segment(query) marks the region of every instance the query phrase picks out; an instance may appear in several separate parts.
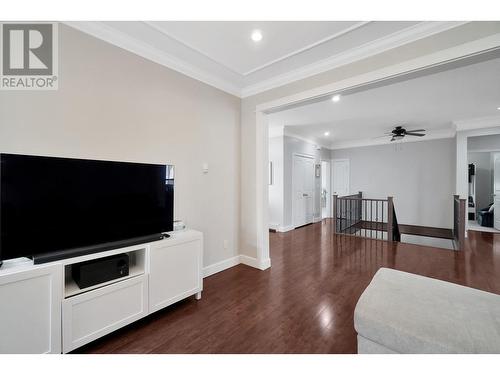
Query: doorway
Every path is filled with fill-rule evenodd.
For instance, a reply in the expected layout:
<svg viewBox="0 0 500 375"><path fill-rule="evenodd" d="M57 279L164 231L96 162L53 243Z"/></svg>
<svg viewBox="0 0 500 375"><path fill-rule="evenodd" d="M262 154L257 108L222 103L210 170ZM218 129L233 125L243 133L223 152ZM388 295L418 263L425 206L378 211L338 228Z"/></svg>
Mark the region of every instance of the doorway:
<svg viewBox="0 0 500 375"><path fill-rule="evenodd" d="M494 201L493 217L494 227L496 230L500 230L500 154L496 153L494 156L494 175L493 179L494 183L494 195L493 193Z"/></svg>
<svg viewBox="0 0 500 375"><path fill-rule="evenodd" d="M467 151L467 168L466 172L468 187L467 230L499 233L500 227L500 183L500 128L497 134L478 134L468 135L465 144ZM493 131L493 128L487 131Z"/></svg>
<svg viewBox="0 0 500 375"><path fill-rule="evenodd" d="M307 155L301 155L295 154L293 157L292 181L293 191L293 223L294 227L302 226L313 222L314 200L314 157Z"/></svg>
<svg viewBox="0 0 500 375"><path fill-rule="evenodd" d="M331 212L331 166L330 161L321 160L321 218L323 219L332 217Z"/></svg>
<svg viewBox="0 0 500 375"><path fill-rule="evenodd" d="M256 202L255 214L248 208L244 208L242 216L250 225L244 227L249 229L242 238L242 246L254 250L258 263L258 268L264 269L270 266L269 249L268 173L269 167L268 142L268 115L278 112L287 108L291 108L324 98L328 98L336 94L344 94L364 88L377 87L383 83L398 82L403 79L409 79L428 71L433 71L451 62L466 65L469 60L488 50L482 43L477 42L470 45L467 53L459 49L453 50L452 54L447 50L427 55L424 60L420 57L407 61L403 64L398 64L381 69L358 75L336 82L261 103L255 105L255 130L256 141L255 146L255 158L250 159L247 163L251 171L255 162L255 184L257 188L255 194L248 192L250 205L247 207L253 207L253 202ZM467 188L465 170L467 166L467 147L466 142L467 136L460 136L457 132L457 171L456 175L457 193L466 196ZM334 175L331 187L333 195L334 191L335 176ZM343 191L350 192L349 184ZM332 176L334 173L332 160ZM484 53L486 59L489 53ZM464 182L460 179L464 175Z"/></svg>

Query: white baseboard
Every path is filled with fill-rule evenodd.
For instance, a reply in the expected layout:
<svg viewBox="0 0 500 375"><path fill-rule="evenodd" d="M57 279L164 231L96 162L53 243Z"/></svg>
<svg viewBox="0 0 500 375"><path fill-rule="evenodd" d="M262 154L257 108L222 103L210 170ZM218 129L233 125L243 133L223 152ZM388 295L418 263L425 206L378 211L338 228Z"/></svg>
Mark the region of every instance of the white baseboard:
<svg viewBox="0 0 500 375"><path fill-rule="evenodd" d="M322 221L322 217L320 216L321 217L317 217L313 218L313 223L316 223Z"/></svg>
<svg viewBox="0 0 500 375"><path fill-rule="evenodd" d="M260 270L264 270L271 267L271 262L270 258L267 258L259 263L259 268Z"/></svg>
<svg viewBox="0 0 500 375"><path fill-rule="evenodd" d="M274 230L277 232L287 232L292 230L296 228L295 227L290 225L288 226L282 226L278 224L269 224L269 229Z"/></svg>
<svg viewBox="0 0 500 375"><path fill-rule="evenodd" d="M279 231L279 224L269 224L269 229L277 231Z"/></svg>
<svg viewBox="0 0 500 375"><path fill-rule="evenodd" d="M239 264L244 264L257 269L264 270L271 266L271 262L269 258L260 262L255 258L244 255L239 255L213 264L203 268L203 276L204 278L225 270L226 270Z"/></svg>
<svg viewBox="0 0 500 375"><path fill-rule="evenodd" d="M207 277L219 272L220 272L237 265L240 264L240 256L238 255L219 262L213 264L203 268L203 277Z"/></svg>
<svg viewBox="0 0 500 375"><path fill-rule="evenodd" d="M243 264L256 268L259 268L259 263L257 259L255 258L244 255L240 255L240 263Z"/></svg>
<svg viewBox="0 0 500 375"><path fill-rule="evenodd" d="M271 263L270 258L267 259L259 262L259 260L255 258L244 255L240 255L240 263L243 264L262 270L264 270L270 267Z"/></svg>
<svg viewBox="0 0 500 375"><path fill-rule="evenodd" d="M296 228L295 227L291 225L287 226L281 226L276 229L278 233L279 232L287 232L292 230Z"/></svg>

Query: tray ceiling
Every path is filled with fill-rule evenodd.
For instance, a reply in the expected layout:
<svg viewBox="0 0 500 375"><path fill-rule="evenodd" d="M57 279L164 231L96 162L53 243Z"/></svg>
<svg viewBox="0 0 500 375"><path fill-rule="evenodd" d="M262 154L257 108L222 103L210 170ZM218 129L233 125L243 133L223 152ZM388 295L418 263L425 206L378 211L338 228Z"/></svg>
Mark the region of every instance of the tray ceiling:
<svg viewBox="0 0 500 375"><path fill-rule="evenodd" d="M355 21L326 21L322 22L304 21L132 21L100 22L66 22L68 25L175 70L240 97L250 96L373 55L463 24L463 22ZM250 36L255 29L262 33L262 41L254 42Z"/></svg>

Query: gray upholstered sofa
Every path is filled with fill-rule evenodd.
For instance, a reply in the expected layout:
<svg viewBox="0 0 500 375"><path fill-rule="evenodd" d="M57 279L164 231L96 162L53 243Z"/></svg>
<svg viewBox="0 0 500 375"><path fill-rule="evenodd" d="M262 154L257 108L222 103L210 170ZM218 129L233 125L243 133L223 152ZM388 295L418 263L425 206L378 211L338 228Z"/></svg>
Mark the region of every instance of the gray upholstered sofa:
<svg viewBox="0 0 500 375"><path fill-rule="evenodd" d="M500 353L500 295L490 293L430 278L385 268L380 268L360 298L355 309L354 323L358 336L358 353Z"/></svg>

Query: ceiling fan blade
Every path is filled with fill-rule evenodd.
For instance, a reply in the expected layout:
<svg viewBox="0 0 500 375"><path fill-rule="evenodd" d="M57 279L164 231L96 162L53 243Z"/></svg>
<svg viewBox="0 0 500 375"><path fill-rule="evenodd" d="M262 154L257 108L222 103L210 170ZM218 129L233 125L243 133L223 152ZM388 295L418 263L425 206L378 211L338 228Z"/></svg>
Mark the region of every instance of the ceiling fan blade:
<svg viewBox="0 0 500 375"><path fill-rule="evenodd" d="M415 130L407 130L406 133L422 132L424 132L427 130L423 129L417 129Z"/></svg>
<svg viewBox="0 0 500 375"><path fill-rule="evenodd" d="M374 139L386 138L391 135L389 134L384 135L371 138Z"/></svg>
<svg viewBox="0 0 500 375"><path fill-rule="evenodd" d="M393 136L390 141L392 142L396 140Z"/></svg>
<svg viewBox="0 0 500 375"><path fill-rule="evenodd" d="M425 134L417 133L412 133L406 132L406 135L411 136L416 136L420 137L425 136Z"/></svg>

